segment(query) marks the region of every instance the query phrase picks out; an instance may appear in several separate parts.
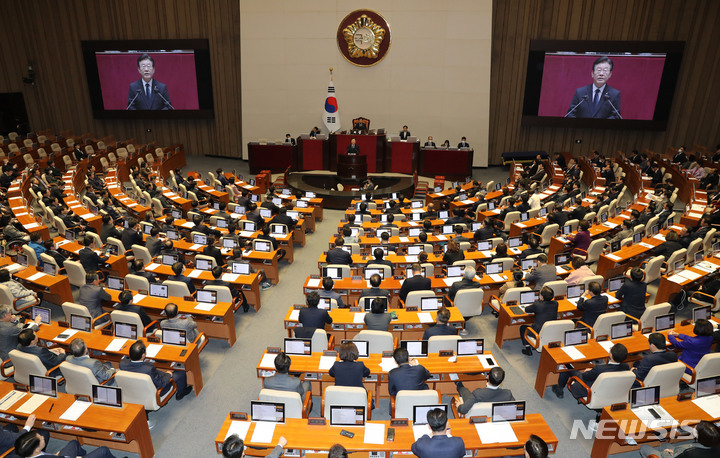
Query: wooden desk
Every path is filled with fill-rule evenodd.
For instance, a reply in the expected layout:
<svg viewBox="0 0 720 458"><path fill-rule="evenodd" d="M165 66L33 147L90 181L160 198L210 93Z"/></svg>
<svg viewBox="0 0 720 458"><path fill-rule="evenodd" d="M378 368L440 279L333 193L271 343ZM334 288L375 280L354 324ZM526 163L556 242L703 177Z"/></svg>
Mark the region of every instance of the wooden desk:
<svg viewBox="0 0 720 458"><path fill-rule="evenodd" d="M141 205L137 202L125 194L120 181L116 176L117 172L110 170L106 176L106 183L108 191L114 198L118 200L127 211L137 216L140 221L144 220L145 212L151 211L151 207L146 205Z"/></svg>
<svg viewBox="0 0 720 458"><path fill-rule="evenodd" d="M705 281L708 277L716 274L716 272L709 273L706 271L696 267L687 265L680 271L673 271L672 273L662 275L660 281L655 299L655 303L667 302L672 294L677 293L684 289L687 290L692 285ZM701 276L694 280L684 279L678 283L680 279L674 274L685 271ZM720 259L711 255L705 257L703 260L715 266L716 269L720 267Z"/></svg>
<svg viewBox="0 0 720 458"><path fill-rule="evenodd" d="M27 287L36 291L40 291L44 293L43 299L60 306L64 302L74 302L72 294L70 282L67 276L60 274L56 276L48 275L38 271L35 267L30 266L13 274L14 278ZM42 275L32 280L29 279L39 273Z"/></svg>
<svg viewBox="0 0 720 458"><path fill-rule="evenodd" d="M111 275L123 277L129 273L126 256L123 254L119 255L113 255L109 257L105 264L106 268L102 270L107 270ZM79 252L84 246L75 241L70 241L61 236L58 236L54 238L58 251L76 260L79 258Z"/></svg>
<svg viewBox="0 0 720 458"><path fill-rule="evenodd" d="M48 430L52 437L62 440L78 439L81 443L96 446L106 446L112 449L137 453L143 458L152 458L155 454L144 408L137 404L124 404L122 408L116 408L92 405L75 421L61 420L60 416L75 402L75 396L59 392L57 399L48 399L33 412L37 417L34 428ZM1 413L17 417L12 420L7 417L3 418L3 422L14 423L21 429L28 415L16 412L30 397L27 393L23 398ZM12 391L13 385L7 382L0 382L0 398ZM122 433L122 437L112 433ZM47 426L42 422L50 422Z"/></svg>
<svg viewBox="0 0 720 458"><path fill-rule="evenodd" d="M341 427L307 425L307 419L287 419L285 423L277 425L271 444L251 442L255 424L251 425L245 440L245 446L273 448L281 435L289 441L285 449L316 451L324 451L326 456L330 447L339 442L351 453L360 452L363 457L369 452L383 452L387 458L393 453L408 453L415 441L412 426L395 427L395 441L376 445L364 443L363 429L349 427L357 433L352 439L340 435ZM452 431L453 436L462 437L467 450L473 450L473 456L482 457L493 457L517 454L532 434L540 436L553 452L557 450L558 440L541 414L528 414L524 422L514 422L510 423L517 437L517 442L500 444L483 444L480 440L474 425L463 419L448 419L448 426ZM232 422L228 414L215 440L216 450L219 454ZM390 420L369 422L384 424L386 433L390 425Z"/></svg>

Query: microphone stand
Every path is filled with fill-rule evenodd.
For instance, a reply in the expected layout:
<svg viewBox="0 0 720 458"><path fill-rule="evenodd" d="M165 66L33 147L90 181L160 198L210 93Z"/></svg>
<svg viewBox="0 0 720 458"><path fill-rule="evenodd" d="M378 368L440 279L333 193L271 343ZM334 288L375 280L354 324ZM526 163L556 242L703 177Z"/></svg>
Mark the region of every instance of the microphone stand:
<svg viewBox="0 0 720 458"><path fill-rule="evenodd" d="M605 99L609 102L615 113L618 117L619 119L623 119L619 112L614 105L610 99L609 93L608 95L607 92L604 96Z"/></svg>
<svg viewBox="0 0 720 458"><path fill-rule="evenodd" d="M126 108L126 110L130 110L128 109L132 106L139 95L141 91L139 88L136 92L135 96L133 98Z"/></svg>
<svg viewBox="0 0 720 458"><path fill-rule="evenodd" d="M168 100L162 95L157 87L154 87L154 92L160 96L163 100L170 108L171 110L175 110L174 108Z"/></svg>
<svg viewBox="0 0 720 458"><path fill-rule="evenodd" d="M584 95L581 101L574 106L564 117L568 117L571 114L584 102L588 99L588 95Z"/></svg>

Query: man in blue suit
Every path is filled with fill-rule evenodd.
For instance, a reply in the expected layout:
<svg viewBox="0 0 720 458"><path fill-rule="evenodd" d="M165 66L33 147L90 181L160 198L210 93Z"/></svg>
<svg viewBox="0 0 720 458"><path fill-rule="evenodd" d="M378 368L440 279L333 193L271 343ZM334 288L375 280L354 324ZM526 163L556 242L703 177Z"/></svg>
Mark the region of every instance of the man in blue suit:
<svg viewBox="0 0 720 458"><path fill-rule="evenodd" d="M594 61L591 75L594 83L577 89L571 102L565 117L572 118L620 119L622 119L621 112L621 102L620 91L607 85L607 82L611 76L613 68L613 61L609 58L603 55Z"/></svg>
<svg viewBox="0 0 720 458"><path fill-rule="evenodd" d="M121 360L119 366L120 370L150 375L153 383L156 388L162 388L161 395L171 389L171 379L175 381L177 390L175 399L180 400L192 391L192 387L187 385L187 379L185 371L159 371L152 363L144 361L146 353L146 349L145 344L141 341L137 341L130 347L129 354L129 358L126 357Z"/></svg>
<svg viewBox="0 0 720 458"><path fill-rule="evenodd" d="M409 354L407 348L399 347L393 351L393 358L399 366L391 370L388 375L388 379L389 383L388 387L390 396L395 396L399 390L425 390L429 388L425 382L431 377L431 373L420 364L411 365L409 361Z"/></svg>
<svg viewBox="0 0 720 458"><path fill-rule="evenodd" d="M431 431L431 435L424 435L417 440L411 447L412 452L419 458L434 458L438 457L449 458L462 458L465 454L465 448L464 441L459 437L451 437L447 435L447 415L444 410L438 408L430 410L427 414L427 420Z"/></svg>
<svg viewBox="0 0 720 458"><path fill-rule="evenodd" d="M133 82L129 86L128 103L127 110L173 110L166 85L158 81L153 79L155 68L154 59L145 52L137 59L138 71L142 78Z"/></svg>

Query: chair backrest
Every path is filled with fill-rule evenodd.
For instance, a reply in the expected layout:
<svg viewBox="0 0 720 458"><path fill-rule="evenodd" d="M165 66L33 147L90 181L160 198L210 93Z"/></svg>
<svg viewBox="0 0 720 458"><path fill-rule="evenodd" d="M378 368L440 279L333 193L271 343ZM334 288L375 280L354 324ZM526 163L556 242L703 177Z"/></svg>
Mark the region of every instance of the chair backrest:
<svg viewBox="0 0 720 458"><path fill-rule="evenodd" d="M554 281L550 281L545 283L544 285L552 289L555 296L567 296L567 291L568 283L563 280L558 280Z"/></svg>
<svg viewBox="0 0 720 458"><path fill-rule="evenodd" d="M412 291L407 295L405 303L405 307L420 307L421 299L422 297L435 296L435 292L432 290L421 290L419 291Z"/></svg>
<svg viewBox="0 0 720 458"><path fill-rule="evenodd" d="M664 260L664 256L655 256L647 261L644 269L645 271L645 277L644 281L649 284L653 282L661 277L661 270Z"/></svg>
<svg viewBox="0 0 720 458"><path fill-rule="evenodd" d="M132 246L133 255L138 259L142 260L143 264L147 265L152 262L152 257L149 251L146 247L140 245L134 244Z"/></svg>
<svg viewBox="0 0 720 458"><path fill-rule="evenodd" d="M122 241L114 237L108 237L107 240L107 244L116 246L118 250L118 254L122 255L128 250L126 250Z"/></svg>
<svg viewBox="0 0 720 458"><path fill-rule="evenodd" d="M398 419L404 418L413 421L414 406L421 405L434 405L441 404L441 397L438 391L434 390L401 390L397 392L395 399L395 413L393 418Z"/></svg>
<svg viewBox="0 0 720 458"><path fill-rule="evenodd" d="M53 219L54 223L59 235L64 236L67 230L66 226L60 217L54 215Z"/></svg>
<svg viewBox="0 0 720 458"><path fill-rule="evenodd" d="M204 260L210 262L211 262L212 267L216 267L217 263L216 258L212 257L212 256L197 254L195 257L196 261L197 259Z"/></svg>
<svg viewBox="0 0 720 458"><path fill-rule="evenodd" d="M157 391L149 374L118 370L114 378L118 387L122 389L124 403L138 404L143 405L146 410L154 411L159 409L160 405L157 403L156 394Z"/></svg>
<svg viewBox="0 0 720 458"><path fill-rule="evenodd" d="M124 277L125 279L126 285L129 290L138 291L140 290L149 291L149 280L145 277L137 275L129 274Z"/></svg>
<svg viewBox="0 0 720 458"><path fill-rule="evenodd" d="M264 388L260 392L258 399L260 401L266 402L281 403L285 405L285 418L294 418L299 419L303 418L302 414L303 408L303 400L298 392L268 389Z"/></svg>
<svg viewBox="0 0 720 458"><path fill-rule="evenodd" d="M686 259L685 263L688 264L694 262L694 257L696 252L698 252L703 244L703 239L698 238L691 241L687 249L686 255Z"/></svg>
<svg viewBox="0 0 720 458"><path fill-rule="evenodd" d="M460 260L453 262L452 266L459 266L476 268L476 263L474 260L468 259L463 259L465 260ZM428 278L432 278L430 277L425 277Z"/></svg>
<svg viewBox="0 0 720 458"><path fill-rule="evenodd" d="M565 224L565 226L569 226L571 228L571 232L576 232L579 224L579 220L577 219L569 219Z"/></svg>
<svg viewBox="0 0 720 458"><path fill-rule="evenodd" d="M70 322L71 315L79 315L89 317L92 319L92 316L86 306L79 304L71 302L64 302L62 305L62 309L67 323L71 323Z"/></svg>
<svg viewBox="0 0 720 458"><path fill-rule="evenodd" d="M357 243L345 243L345 245L343 246L350 247L351 251L351 254L356 255L356 254L360 254L360 245Z"/></svg>
<svg viewBox="0 0 720 458"><path fill-rule="evenodd" d="M426 279L427 278L432 278L434 274L434 264L430 263L422 263L421 266L423 270Z"/></svg>
<svg viewBox="0 0 720 458"><path fill-rule="evenodd" d="M366 267L372 269L381 269L383 272L383 278L391 278L393 273L391 267L383 264L370 264Z"/></svg>
<svg viewBox="0 0 720 458"><path fill-rule="evenodd" d="M473 288L471 289L465 289L458 291L454 299L454 305L462 315L464 318L481 315L483 310L483 299L485 290L481 288Z"/></svg>
<svg viewBox="0 0 720 458"><path fill-rule="evenodd" d="M312 352L325 352L328 348L328 339L327 332L323 329L318 329L316 328L313 334L311 341L311 346Z"/></svg>
<svg viewBox="0 0 720 458"><path fill-rule="evenodd" d="M384 299L387 297L385 296L363 296L358 299L358 307L359 307L364 310L365 308L365 303L368 302L368 310L373 300L378 299Z"/></svg>
<svg viewBox="0 0 720 458"><path fill-rule="evenodd" d="M587 251L587 256L585 260L586 264L597 262L599 259L599 257L603 252L606 242L603 238L591 241Z"/></svg>
<svg viewBox="0 0 720 458"><path fill-rule="evenodd" d="M29 385L29 375L46 375L47 370L38 356L15 349L9 352L9 356L14 366L14 380L18 383Z"/></svg>
<svg viewBox="0 0 720 458"><path fill-rule="evenodd" d="M504 219L504 229L505 231L509 231L511 227L512 224L520 220L520 212L518 211L512 211L507 213Z"/></svg>
<svg viewBox="0 0 720 458"><path fill-rule="evenodd" d="M226 302L233 303L234 301L230 290L227 286L213 285L204 285L203 289L217 292L217 296L218 302Z"/></svg>
<svg viewBox="0 0 720 458"><path fill-rule="evenodd" d="M328 386L325 390L323 396L324 407L323 411L323 415L329 422L330 418L330 406L366 406L368 394L364 387Z"/></svg>
<svg viewBox="0 0 720 458"><path fill-rule="evenodd" d="M646 376L643 382L645 386L660 386L660 398L675 396L679 393L679 383L685 371L685 365L679 361L673 363L669 363L657 365L652 367Z"/></svg>
<svg viewBox="0 0 720 458"><path fill-rule="evenodd" d="M604 282L604 277L601 275L595 275L584 278L581 283L585 286L585 290L587 290L590 283L594 281L595 282L597 282L602 286Z"/></svg>
<svg viewBox="0 0 720 458"><path fill-rule="evenodd" d="M493 262L502 262L502 267L503 271L506 271L511 270L515 263L514 259L510 257L505 257L501 258L498 258L493 260Z"/></svg>
<svg viewBox="0 0 720 458"><path fill-rule="evenodd" d="M575 328L575 323L571 320L552 320L554 321L549 321L544 324L539 334L540 338L540 342L538 348L538 350L552 342L560 341L560 342L564 341L564 332Z"/></svg>
<svg viewBox="0 0 720 458"><path fill-rule="evenodd" d="M190 296L190 292L188 287L186 283L182 282L169 280L164 280L163 285L168 285L168 292L169 296L176 297L181 297Z"/></svg>
<svg viewBox="0 0 720 458"><path fill-rule="evenodd" d="M720 376L720 353L716 352L712 353L709 353L703 356L698 363L695 368L696 378L702 378L714 376Z"/></svg>
<svg viewBox="0 0 720 458"><path fill-rule="evenodd" d="M715 235L717 231L714 227L708 231L703 239L703 246L706 253L710 252L712 248L712 242Z"/></svg>
<svg viewBox="0 0 720 458"><path fill-rule="evenodd" d="M52 264L59 270L59 264L58 266L56 259L51 256L45 253L41 253L40 258L40 259L43 263L47 263Z"/></svg>
<svg viewBox="0 0 720 458"><path fill-rule="evenodd" d="M23 158L25 162L27 165L31 165L35 163L34 159L30 153L27 153L23 155Z"/></svg>
<svg viewBox="0 0 720 458"><path fill-rule="evenodd" d="M532 288L525 286L519 287L508 288L505 293L503 297L504 302L514 301L519 302L520 296L522 292L532 291Z"/></svg>
<svg viewBox="0 0 720 458"><path fill-rule="evenodd" d="M92 385L100 384L90 368L65 361L60 364L60 370L66 382L65 389L67 393L72 395L79 394L92 397Z"/></svg>
<svg viewBox="0 0 720 458"><path fill-rule="evenodd" d="M491 417L492 413L492 408L493 402L476 402L471 408L464 416L465 418L469 418L481 416Z"/></svg>
<svg viewBox="0 0 720 458"><path fill-rule="evenodd" d="M635 374L631 371L622 371L618 372L607 372L600 374L593 384L591 402L586 405L589 409L600 409L618 403L627 403L629 392L635 380Z"/></svg>
<svg viewBox="0 0 720 458"><path fill-rule="evenodd" d="M559 225L555 223L551 224L548 224L543 230L541 234L540 246L544 247L549 245L551 240L557 233L559 229Z"/></svg>
<svg viewBox="0 0 720 458"><path fill-rule="evenodd" d="M140 317L137 313L125 311L113 310L110 314L111 319L113 323L118 322L128 323L136 325L136 328L138 332L138 337L144 336L143 330L144 326Z"/></svg>
<svg viewBox="0 0 720 458"><path fill-rule="evenodd" d="M86 273L84 268L80 262L76 261L66 260L64 263L64 267L66 271L70 283L74 286L80 287L86 284Z"/></svg>
<svg viewBox="0 0 720 458"><path fill-rule="evenodd" d="M30 247L26 244L25 243L22 247L23 253L26 255L28 264L30 266L36 267L38 265L38 261L37 256L35 250Z"/></svg>
<svg viewBox="0 0 720 458"><path fill-rule="evenodd" d="M438 353L441 351L449 350L456 351L457 347L457 341L461 339L461 337L457 335L453 335L445 336L437 335L439 336L431 336L428 340L428 354Z"/></svg>
<svg viewBox="0 0 720 458"><path fill-rule="evenodd" d="M371 354L380 354L384 351L394 351L394 338L392 333L388 331L382 331L362 330L352 339L357 340L364 340L368 341L368 352Z"/></svg>
<svg viewBox="0 0 720 458"><path fill-rule="evenodd" d="M654 328L655 324L655 317L669 313L672 305L667 302L647 306L640 319L641 325L641 330L647 328Z"/></svg>
<svg viewBox="0 0 720 458"><path fill-rule="evenodd" d="M675 265L676 262L681 260L685 261L687 250L688 249L683 248L681 249L676 251L672 254L670 256L667 261L667 265L671 268Z"/></svg>
<svg viewBox="0 0 720 458"><path fill-rule="evenodd" d="M611 328L613 324L621 323L625 321L626 317L625 313L621 312L608 312L600 315L593 326L593 338L604 335L609 337L611 333Z"/></svg>

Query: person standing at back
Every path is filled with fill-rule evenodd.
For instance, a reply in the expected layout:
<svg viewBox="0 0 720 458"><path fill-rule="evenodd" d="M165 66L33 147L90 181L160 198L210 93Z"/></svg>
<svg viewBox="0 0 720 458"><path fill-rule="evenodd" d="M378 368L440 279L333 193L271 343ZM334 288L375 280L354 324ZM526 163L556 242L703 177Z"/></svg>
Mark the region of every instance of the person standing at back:
<svg viewBox="0 0 720 458"><path fill-rule="evenodd" d="M633 267L630 271L630 278L628 282L627 278L625 282L615 293L616 298L622 301L621 306L621 311L635 318L640 319L645 310L645 301L647 286L643 281L644 273L639 267Z"/></svg>
<svg viewBox="0 0 720 458"><path fill-rule="evenodd" d="M529 343L525 337L525 330L530 327L539 334L544 324L549 321L556 320L558 312L558 303L554 298L555 292L549 287L543 287L540 292L541 300L536 301L525 309L525 312L529 314L535 314L534 321L531 325L521 325L520 330L521 340L524 346L522 353L528 356L532 356L532 349Z"/></svg>

